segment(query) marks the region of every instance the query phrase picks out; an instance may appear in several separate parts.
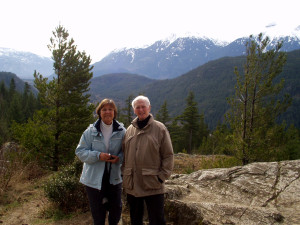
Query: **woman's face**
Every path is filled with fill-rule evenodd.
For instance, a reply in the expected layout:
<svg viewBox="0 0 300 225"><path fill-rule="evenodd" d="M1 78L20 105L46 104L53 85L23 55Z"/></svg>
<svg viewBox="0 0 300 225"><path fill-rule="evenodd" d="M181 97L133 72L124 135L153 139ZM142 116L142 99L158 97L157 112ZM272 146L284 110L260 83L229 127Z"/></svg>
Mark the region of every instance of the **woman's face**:
<svg viewBox="0 0 300 225"><path fill-rule="evenodd" d="M114 109L110 104L106 104L100 111L100 115L101 119L104 123L108 125L112 124L112 122L114 118Z"/></svg>

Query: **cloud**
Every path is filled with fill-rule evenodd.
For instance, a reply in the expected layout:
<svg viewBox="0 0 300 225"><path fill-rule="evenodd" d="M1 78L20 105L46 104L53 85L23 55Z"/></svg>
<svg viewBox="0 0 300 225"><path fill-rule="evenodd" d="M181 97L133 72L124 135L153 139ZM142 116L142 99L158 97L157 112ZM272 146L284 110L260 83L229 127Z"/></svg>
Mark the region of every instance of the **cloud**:
<svg viewBox="0 0 300 225"><path fill-rule="evenodd" d="M265 26L266 28L273 27L277 25L275 22L273 22Z"/></svg>

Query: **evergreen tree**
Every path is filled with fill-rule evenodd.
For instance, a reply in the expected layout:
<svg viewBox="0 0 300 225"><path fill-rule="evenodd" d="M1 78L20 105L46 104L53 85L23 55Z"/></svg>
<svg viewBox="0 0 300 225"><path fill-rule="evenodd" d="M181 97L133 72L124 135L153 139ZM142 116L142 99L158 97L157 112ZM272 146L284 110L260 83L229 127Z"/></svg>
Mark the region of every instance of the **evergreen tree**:
<svg viewBox="0 0 300 225"><path fill-rule="evenodd" d="M261 157L263 152L269 152L272 145L270 136L274 136L274 127L277 116L285 110L289 104L289 99L287 95L282 101L276 101L276 97L283 87L284 81L278 83L274 83L274 78L282 72L283 65L286 61L286 57L285 53L281 52L282 42L278 42L274 48L268 50L266 49L271 40L267 37L263 39L262 33L257 37L257 41L252 35L246 45L246 49L247 59L242 76L236 67L235 72L237 80L235 96L229 99L229 103L231 107L231 111L227 114L227 118L233 130L233 142L237 155L242 161L243 165L253 161L263 160ZM271 154L267 156L268 160L272 160Z"/></svg>
<svg viewBox="0 0 300 225"><path fill-rule="evenodd" d="M205 138L199 149L201 154L206 154L206 155L210 154L214 155L215 154L219 154L232 155L231 151L230 140L231 132L229 128L224 124L218 124L215 130Z"/></svg>
<svg viewBox="0 0 300 225"><path fill-rule="evenodd" d="M7 100L8 92L5 86L4 81L1 81L0 84L0 122L0 147L7 138L8 133L7 114Z"/></svg>
<svg viewBox="0 0 300 225"><path fill-rule="evenodd" d="M0 107L1 109L0 114L0 118L2 119L6 119L7 117L7 100L8 92L5 86L4 82L3 80L0 84Z"/></svg>
<svg viewBox="0 0 300 225"><path fill-rule="evenodd" d="M165 102L163 104L156 115L156 120L160 121L161 122L167 127L169 126L168 122L170 121L170 118L167 107L167 101L163 101Z"/></svg>
<svg viewBox="0 0 300 225"><path fill-rule="evenodd" d="M16 87L14 79L12 77L10 84L9 90L6 89L4 82L1 82L0 87L0 109L1 107L0 116L0 125L1 143L10 139L10 134L9 130L13 121L18 123L22 123L26 122L29 117L32 117L33 113L36 108L36 101L37 101L35 97L30 90L30 86L26 82L23 95L16 91Z"/></svg>
<svg viewBox="0 0 300 225"><path fill-rule="evenodd" d="M171 124L170 124L168 128L170 133L170 135L172 142L173 148L175 153L182 152L183 152L186 147L185 144L185 134L184 130L183 130L181 125L179 125L179 122L177 117L173 119Z"/></svg>
<svg viewBox="0 0 300 225"><path fill-rule="evenodd" d="M16 92L16 87L14 78L12 78L10 84L8 96L8 100L11 100Z"/></svg>
<svg viewBox="0 0 300 225"><path fill-rule="evenodd" d="M289 127L285 133L286 142L285 143L282 155L279 156L278 160L291 160L300 159L300 131L293 125ZM280 157L281 156L283 157Z"/></svg>
<svg viewBox="0 0 300 225"><path fill-rule="evenodd" d="M8 107L7 117L8 123L10 125L12 121L16 121L16 122L20 123L24 121L23 109L22 102L22 98L21 94L16 91L16 87L14 78L12 78L10 83L9 94L8 92L7 103L9 104L5 105Z"/></svg>
<svg viewBox="0 0 300 225"><path fill-rule="evenodd" d="M83 131L91 121L92 117L93 105L89 105L89 96L87 93L92 75L92 67L90 66L91 60L89 56L84 52L77 51L77 47L74 43L74 40L69 38L69 33L65 28L59 25L55 30L48 46L49 49L52 53L53 64L55 75L54 79L49 81L40 74L36 72L34 73L35 81L35 86L39 92L39 98L43 107L37 114L32 122L27 126L36 127L32 124L47 124L47 131L43 132L38 132L27 129L29 133L32 132L38 135L37 140L54 140L48 142L48 152L44 155L49 155L48 160L51 164L53 170L57 170L60 164L72 160L74 156L74 149ZM36 148L36 152L44 149Z"/></svg>
<svg viewBox="0 0 300 225"><path fill-rule="evenodd" d="M200 114L199 123L199 128L197 133L196 144L197 148L199 145L200 147L203 142L203 140L205 140L208 136L210 132L208 128L208 125L205 123L204 118L204 114L202 113Z"/></svg>
<svg viewBox="0 0 300 225"><path fill-rule="evenodd" d="M197 136L200 126L200 114L198 113L197 102L195 102L194 97L194 93L191 91L188 96L186 100L186 107L183 113L183 114L178 117L179 120L183 126L183 128L185 135L185 141L187 149L187 153L192 153L192 148L196 148Z"/></svg>
<svg viewBox="0 0 300 225"><path fill-rule="evenodd" d="M17 121L15 122L20 123L24 122L24 117L25 119L23 112L22 101L22 97L19 93L15 92L11 97L11 99L9 103L8 114L8 118L9 124L13 121Z"/></svg>
<svg viewBox="0 0 300 225"><path fill-rule="evenodd" d="M31 90L30 85L26 82L25 81L23 94L22 97L22 101L23 115L24 121L22 122L27 122L30 117L31 119L34 113L38 108L39 107L38 100L34 95Z"/></svg>
<svg viewBox="0 0 300 225"><path fill-rule="evenodd" d="M127 127L131 124L133 117L133 110L132 105L133 95L129 95L127 99L125 101L125 106L121 111L125 113L121 115L120 116L120 121L122 121L123 122L125 127Z"/></svg>

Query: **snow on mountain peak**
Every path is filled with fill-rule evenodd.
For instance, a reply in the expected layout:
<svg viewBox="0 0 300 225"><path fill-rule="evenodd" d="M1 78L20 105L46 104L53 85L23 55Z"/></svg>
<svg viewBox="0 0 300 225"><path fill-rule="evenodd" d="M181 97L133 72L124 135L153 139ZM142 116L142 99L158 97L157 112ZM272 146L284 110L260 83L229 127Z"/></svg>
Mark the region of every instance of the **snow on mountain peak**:
<svg viewBox="0 0 300 225"><path fill-rule="evenodd" d="M10 56L11 54L15 54L18 52L16 50L8 48L4 48L0 47L0 55Z"/></svg>
<svg viewBox="0 0 300 225"><path fill-rule="evenodd" d="M42 59L49 59L49 57L42 56L34 54L34 53L24 51L14 50L16 49L6 48L0 47L0 56L14 57L20 59L24 61L26 61L30 58L34 57L38 57Z"/></svg>
<svg viewBox="0 0 300 225"><path fill-rule="evenodd" d="M178 39L178 36L175 34L171 34L170 36L160 41L167 47L170 46L172 43Z"/></svg>

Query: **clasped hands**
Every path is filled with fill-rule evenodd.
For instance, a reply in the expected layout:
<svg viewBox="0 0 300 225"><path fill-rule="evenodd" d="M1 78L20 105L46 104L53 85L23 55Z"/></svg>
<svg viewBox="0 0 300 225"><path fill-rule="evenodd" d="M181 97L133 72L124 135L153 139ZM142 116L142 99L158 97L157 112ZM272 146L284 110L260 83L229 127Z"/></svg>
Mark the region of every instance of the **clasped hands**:
<svg viewBox="0 0 300 225"><path fill-rule="evenodd" d="M117 163L119 161L119 157L115 155L111 155L110 153L100 153L100 156L99 157L101 161L103 161L113 163Z"/></svg>

